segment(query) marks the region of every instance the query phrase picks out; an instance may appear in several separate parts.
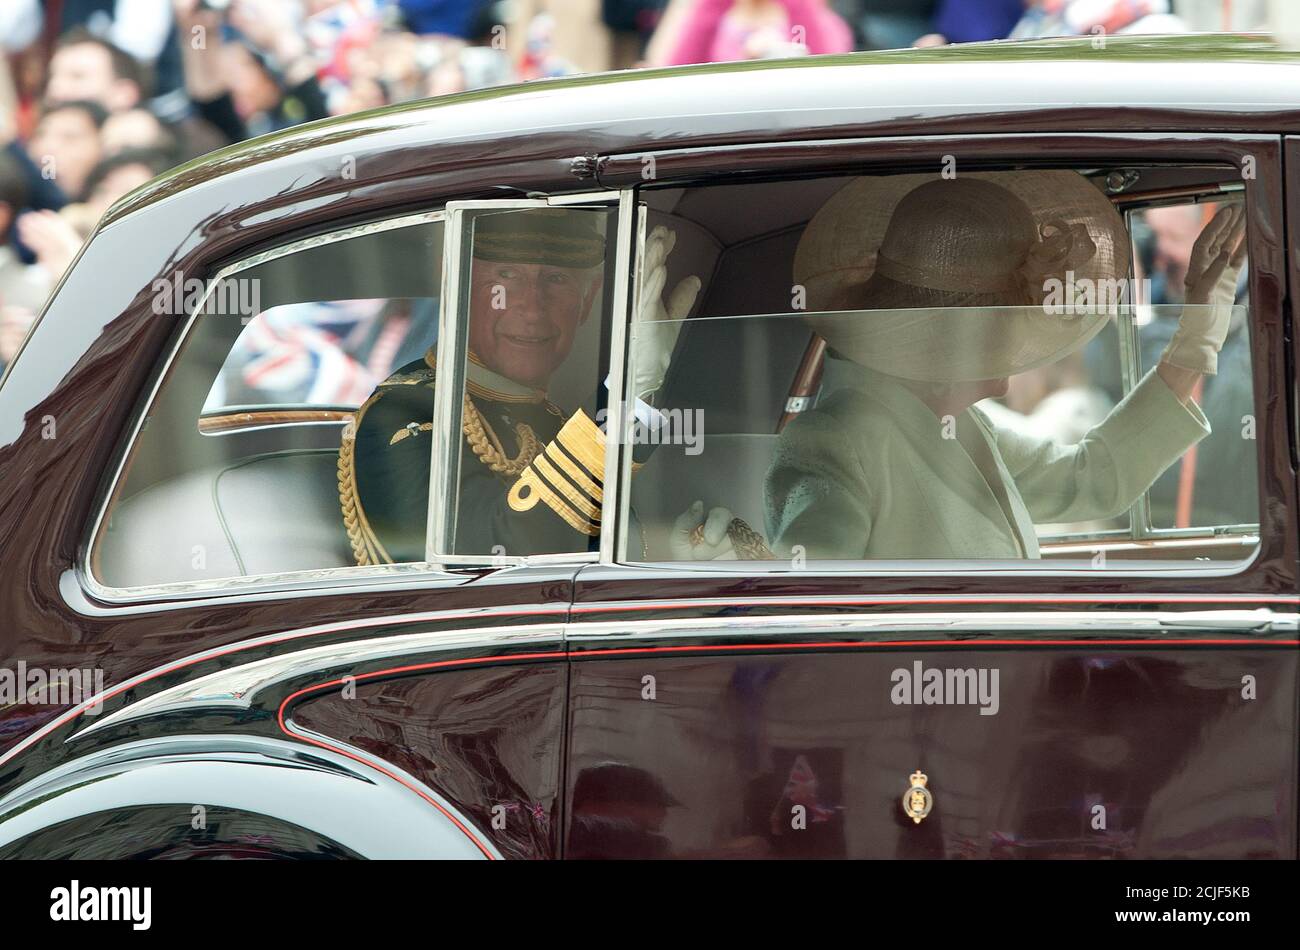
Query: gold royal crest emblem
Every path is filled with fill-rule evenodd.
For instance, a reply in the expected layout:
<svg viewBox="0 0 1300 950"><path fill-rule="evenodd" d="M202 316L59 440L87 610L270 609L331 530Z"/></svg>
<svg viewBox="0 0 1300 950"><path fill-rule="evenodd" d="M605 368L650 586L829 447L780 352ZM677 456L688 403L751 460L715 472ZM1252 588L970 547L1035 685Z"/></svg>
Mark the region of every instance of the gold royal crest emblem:
<svg viewBox="0 0 1300 950"><path fill-rule="evenodd" d="M905 814L918 824L929 814L933 806L933 795L927 787L928 777L918 769L910 777L910 787L902 797L902 804Z"/></svg>

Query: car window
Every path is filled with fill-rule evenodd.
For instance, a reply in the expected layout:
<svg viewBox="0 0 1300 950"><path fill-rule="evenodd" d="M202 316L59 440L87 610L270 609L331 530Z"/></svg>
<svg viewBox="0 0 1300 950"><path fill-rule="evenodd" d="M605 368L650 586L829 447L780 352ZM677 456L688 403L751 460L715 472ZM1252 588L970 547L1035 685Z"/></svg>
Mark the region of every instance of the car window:
<svg viewBox="0 0 1300 950"><path fill-rule="evenodd" d="M412 301L382 299L325 301L285 305L257 313L240 333L214 382L202 409L207 418L242 410L282 408L286 409L343 407L356 409L391 370L410 332Z"/></svg>
<svg viewBox="0 0 1300 950"><path fill-rule="evenodd" d="M358 562L349 535L348 487L341 483L341 447L358 411L383 382L426 355L435 344L441 285L444 224L436 214L424 214L309 239L259 255L207 282L177 272L154 283L154 311L159 319L183 322L186 333L148 408L108 506L92 550L92 575L111 588L135 587L351 566Z"/></svg>
<svg viewBox="0 0 1300 950"><path fill-rule="evenodd" d="M1149 228L1161 215L1135 197L1109 194L1105 169L1054 169L938 175L914 174L643 190L648 232L669 231L674 247L661 277L644 265L638 278L672 287L690 275L703 282L698 299L679 327L670 370L655 400L661 424L632 424L622 436L639 447L623 474L630 500L624 558L682 562L733 558L796 561L1026 561L1089 569L1242 561L1254 551L1259 519L1241 198L1190 208L1191 239L1152 270ZM635 367L639 347L658 347L672 315L642 307L631 324L628 361ZM1231 171L1158 169L1150 179L1217 193ZM1214 279L1210 263L1226 248L1222 276ZM1197 291L1181 294L1190 266Z"/></svg>
<svg viewBox="0 0 1300 950"><path fill-rule="evenodd" d="M1194 393L1211 426L1211 434L1156 480L1148 495L1150 527L1163 530L1251 524L1259 519L1257 455L1245 448L1253 445L1255 422L1251 362L1247 260L1237 273L1234 284L1225 290L1234 304L1215 375L1203 376ZM1139 369L1144 372L1157 364L1175 330L1186 295L1184 281L1196 236L1223 207L1222 201L1198 203L1176 203L1134 211L1130 217L1138 270L1149 277L1138 285L1146 295L1134 316Z"/></svg>
<svg viewBox="0 0 1300 950"><path fill-rule="evenodd" d="M464 212L456 311L457 336L439 354L453 365L447 420L437 431L458 435L444 483L447 497L456 499L435 543L438 554L459 557L517 557L596 551L601 530L604 458L603 418L608 396L607 387L615 208L534 207L511 209L488 208ZM397 490L378 491L374 509L383 524L374 534L409 547L423 543L419 532L402 529ZM409 446L419 437L412 428L410 437L395 435Z"/></svg>

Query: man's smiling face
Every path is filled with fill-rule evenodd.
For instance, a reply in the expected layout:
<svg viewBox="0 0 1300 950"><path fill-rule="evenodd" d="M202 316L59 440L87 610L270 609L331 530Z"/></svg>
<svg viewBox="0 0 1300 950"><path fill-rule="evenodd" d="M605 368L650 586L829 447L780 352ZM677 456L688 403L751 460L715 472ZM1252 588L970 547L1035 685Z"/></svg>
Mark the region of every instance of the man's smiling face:
<svg viewBox="0 0 1300 950"><path fill-rule="evenodd" d="M471 276L469 347L487 368L521 384L544 389L554 371L564 362L572 347L576 331L586 317L600 282L589 270L534 263L510 263L474 258Z"/></svg>

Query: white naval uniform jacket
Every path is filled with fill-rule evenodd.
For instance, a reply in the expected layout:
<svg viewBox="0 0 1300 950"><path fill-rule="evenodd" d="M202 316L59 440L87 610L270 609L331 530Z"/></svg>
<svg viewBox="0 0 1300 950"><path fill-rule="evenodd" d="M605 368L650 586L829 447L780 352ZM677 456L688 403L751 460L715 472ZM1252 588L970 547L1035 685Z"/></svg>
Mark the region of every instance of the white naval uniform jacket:
<svg viewBox="0 0 1300 950"><path fill-rule="evenodd" d="M1109 414L1077 443L1065 445L997 427L976 407L965 410L948 429L920 399L898 381L844 360L827 358L828 393L815 409L794 419L783 432L765 486L767 531L777 556L789 557L799 544L807 557L828 559L967 558L1039 558L1034 524L1079 522L1113 517L1124 512L1170 464L1211 431L1199 406L1182 403L1153 369Z"/></svg>

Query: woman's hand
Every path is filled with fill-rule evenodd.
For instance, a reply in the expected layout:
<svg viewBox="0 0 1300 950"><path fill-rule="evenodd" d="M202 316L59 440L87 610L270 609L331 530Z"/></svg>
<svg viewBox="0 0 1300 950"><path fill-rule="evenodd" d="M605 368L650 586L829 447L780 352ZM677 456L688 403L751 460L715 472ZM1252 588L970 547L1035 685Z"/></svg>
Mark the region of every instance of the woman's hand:
<svg viewBox="0 0 1300 950"><path fill-rule="evenodd" d="M670 548L674 559L680 561L726 559L735 559L736 555L728 534L728 528L734 516L728 509L721 507L712 508L705 518L703 501L697 500L681 515L675 520L670 535Z"/></svg>
<svg viewBox="0 0 1300 950"><path fill-rule="evenodd" d="M1214 374L1217 370L1217 358L1228 333L1238 275L1246 254L1244 205L1236 204L1220 209L1201 232L1193 246L1187 271L1185 301L1178 328L1162 356L1161 363L1197 374Z"/></svg>

